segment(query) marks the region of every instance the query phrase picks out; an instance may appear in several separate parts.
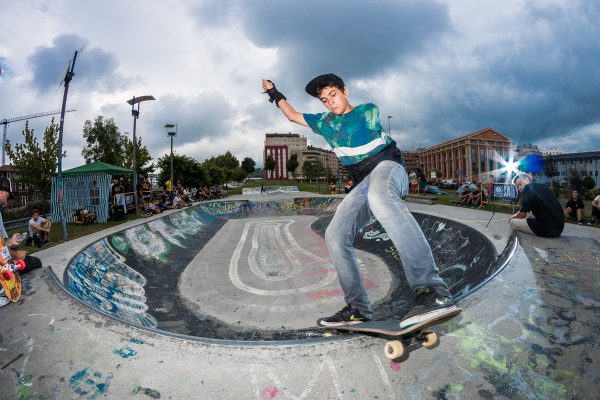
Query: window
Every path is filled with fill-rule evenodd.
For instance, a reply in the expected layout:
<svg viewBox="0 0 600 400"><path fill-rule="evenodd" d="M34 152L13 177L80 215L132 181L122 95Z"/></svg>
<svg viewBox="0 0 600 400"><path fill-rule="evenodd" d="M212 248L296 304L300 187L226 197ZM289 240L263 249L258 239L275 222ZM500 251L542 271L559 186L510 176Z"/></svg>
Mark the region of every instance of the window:
<svg viewBox="0 0 600 400"><path fill-rule="evenodd" d="M485 171L485 152L486 154L485 148L480 148L480 171L483 172Z"/></svg>
<svg viewBox="0 0 600 400"><path fill-rule="evenodd" d="M476 175L480 174L479 173L477 166L477 150L476 148L472 148L471 151L471 158L472 174Z"/></svg>

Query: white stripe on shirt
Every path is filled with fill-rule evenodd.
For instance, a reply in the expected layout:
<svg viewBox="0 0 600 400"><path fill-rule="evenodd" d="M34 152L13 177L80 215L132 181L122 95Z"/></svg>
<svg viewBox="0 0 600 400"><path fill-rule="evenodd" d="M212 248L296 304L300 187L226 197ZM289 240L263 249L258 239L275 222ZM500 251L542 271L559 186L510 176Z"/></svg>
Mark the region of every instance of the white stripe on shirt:
<svg viewBox="0 0 600 400"><path fill-rule="evenodd" d="M333 149L333 150L338 157L347 156L357 156L369 153L370 152L380 146L386 144L385 136L383 133L380 138L375 139L367 144L356 147L337 147Z"/></svg>

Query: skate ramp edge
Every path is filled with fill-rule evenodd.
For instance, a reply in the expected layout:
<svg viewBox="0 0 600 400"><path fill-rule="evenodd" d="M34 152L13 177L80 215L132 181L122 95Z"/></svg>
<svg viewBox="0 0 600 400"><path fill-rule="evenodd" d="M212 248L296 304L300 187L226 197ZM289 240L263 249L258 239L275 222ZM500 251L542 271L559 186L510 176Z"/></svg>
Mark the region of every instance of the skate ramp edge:
<svg viewBox="0 0 600 400"><path fill-rule="evenodd" d="M320 197L257 202L248 200L206 202L109 235L82 249L69 262L65 269L62 281L49 267L53 280L70 296L85 306L111 319L149 331L187 340L233 345L247 345L292 344L336 340L341 337L323 338L322 333L311 328L292 332L270 332L262 338L259 328L256 332L241 332L208 318L191 321L184 301L179 299L177 284L180 276L188 264L229 220L249 218L279 218L283 216L311 215L317 218L311 229L321 236L342 198L336 197ZM510 261L517 247L517 236L511 237L499 258L492 243L480 231L455 221L428 215L414 213L415 218L420 225L430 245L440 272L457 299L463 299L493 279ZM380 257L389 267L399 263L399 256L383 229L375 219L362 228L356 241L356 248ZM406 289L401 268L389 268L393 271L393 284L388 295L374 306L375 317L388 317L399 308L406 307ZM194 326L194 331L177 329L178 325ZM165 313L164 308L175 304L173 312Z"/></svg>

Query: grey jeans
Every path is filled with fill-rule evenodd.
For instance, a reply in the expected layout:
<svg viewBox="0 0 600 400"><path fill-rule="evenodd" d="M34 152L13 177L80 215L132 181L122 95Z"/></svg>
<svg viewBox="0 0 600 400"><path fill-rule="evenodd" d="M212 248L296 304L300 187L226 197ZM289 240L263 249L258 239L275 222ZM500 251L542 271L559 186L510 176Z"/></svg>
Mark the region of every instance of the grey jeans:
<svg viewBox="0 0 600 400"><path fill-rule="evenodd" d="M436 288L439 292L449 295L447 285L439 276L431 250L418 224L400 198L408 192L408 179L404 166L392 161L383 161L377 165L373 171L348 194L338 206L335 214L325 233L325 239L341 285L345 295L345 301L357 309L366 317L372 317L372 307L361 276L354 249L354 239L359 230L374 216L385 230L398 251L409 286L414 290L418 288Z"/></svg>

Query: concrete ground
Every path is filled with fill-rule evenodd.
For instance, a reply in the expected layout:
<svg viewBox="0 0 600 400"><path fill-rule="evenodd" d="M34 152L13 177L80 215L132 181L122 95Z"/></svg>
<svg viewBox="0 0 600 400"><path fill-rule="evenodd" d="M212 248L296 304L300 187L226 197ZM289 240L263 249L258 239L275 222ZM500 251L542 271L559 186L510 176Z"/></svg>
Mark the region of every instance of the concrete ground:
<svg viewBox="0 0 600 400"><path fill-rule="evenodd" d="M52 278L49 270L44 268L24 276L24 291L20 302L0 308L0 398L15 399L304 399L467 399L478 398L595 399L600 391L600 291L600 230L568 224L560 240L521 236L520 244L512 261L496 278L460 303L464 310L459 317L439 327L440 343L435 349L413 348L403 359L390 361L383 354L384 339L359 335L337 336L331 339L266 343L208 340L192 340L155 333L118 322L92 311L68 295ZM479 210L408 203L411 211L457 220L485 234L500 253L508 241L507 215L495 215L486 229L491 213ZM125 227L121 226L111 232L105 231L50 248L36 254L61 277L64 266L83 248ZM219 305L197 300L199 308L215 310Z"/></svg>

